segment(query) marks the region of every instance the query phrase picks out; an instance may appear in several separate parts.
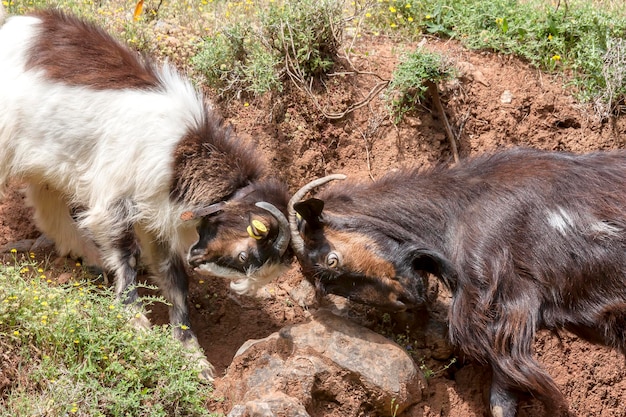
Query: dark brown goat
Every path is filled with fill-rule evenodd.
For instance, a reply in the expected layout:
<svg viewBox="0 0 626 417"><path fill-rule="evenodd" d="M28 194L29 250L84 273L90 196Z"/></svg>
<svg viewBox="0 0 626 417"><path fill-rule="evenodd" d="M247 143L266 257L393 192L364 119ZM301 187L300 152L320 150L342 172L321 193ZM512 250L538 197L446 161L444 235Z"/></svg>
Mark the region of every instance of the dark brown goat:
<svg viewBox="0 0 626 417"><path fill-rule="evenodd" d="M463 161L452 168L442 166L423 172L414 170L392 173L371 184L339 184L311 199L300 201L306 193L324 181L303 188L293 197L289 207L293 247L306 275L321 291L338 294L359 302L398 311L424 304L426 275L431 273L439 277L454 293L449 315L449 334L452 341L469 356L491 366L493 374L490 398L491 413L495 417L515 416L520 394L530 393L541 398L552 415L568 413L567 404L554 381L532 357L532 344L538 329L566 329L589 341L610 346L626 353L626 151L598 152L581 155L524 149L514 149Z"/></svg>

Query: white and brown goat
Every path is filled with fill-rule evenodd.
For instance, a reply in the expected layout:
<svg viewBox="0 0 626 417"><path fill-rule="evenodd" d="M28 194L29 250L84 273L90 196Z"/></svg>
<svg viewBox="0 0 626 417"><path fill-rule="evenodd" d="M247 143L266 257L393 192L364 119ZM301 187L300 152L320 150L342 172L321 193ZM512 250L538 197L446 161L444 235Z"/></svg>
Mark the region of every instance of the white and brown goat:
<svg viewBox="0 0 626 417"><path fill-rule="evenodd" d="M425 280L429 273L438 276L452 291L453 299L449 313L449 337L468 356L491 366L493 374L490 398L491 413L495 417L511 417L516 414L520 394L530 393L543 399L549 416L569 413L566 401L554 381L533 358L532 347L538 329L567 330L591 342L607 345L626 353L626 150L598 152L581 155L525 149L514 149L466 160L452 167L440 166L425 171L407 170L390 174L373 183L342 183L323 191L316 198L300 201L307 192L334 177L319 180L301 189L289 203L292 245L307 277L323 292L339 294L358 302L398 311L425 304Z"/></svg>
<svg viewBox="0 0 626 417"><path fill-rule="evenodd" d="M167 300L171 302L170 319L175 337L197 350L197 339L189 328L187 304L188 280L185 258L199 271L232 279L233 289L242 293L253 290L278 274L290 259L288 223L284 215L288 198L287 188L280 182L265 179L264 168L252 146L238 139L189 81L167 65L159 66L143 58L94 25L58 11L47 10L24 16L9 17L0 29L0 189L12 178L20 178L27 183L27 199L34 208L37 227L55 241L58 254L82 257L86 263L98 265L115 275L117 296L133 306L138 297L135 287L137 262L146 264ZM203 376L211 377L211 366L202 359Z"/></svg>

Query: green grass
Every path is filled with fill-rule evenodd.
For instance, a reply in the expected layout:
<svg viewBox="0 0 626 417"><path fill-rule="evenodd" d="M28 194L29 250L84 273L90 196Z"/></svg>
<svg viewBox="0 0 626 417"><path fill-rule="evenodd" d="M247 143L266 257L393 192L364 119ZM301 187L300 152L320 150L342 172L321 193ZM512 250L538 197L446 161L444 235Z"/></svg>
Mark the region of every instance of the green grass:
<svg viewBox="0 0 626 417"><path fill-rule="evenodd" d="M150 331L136 331L128 324L134 314L117 302L111 291L89 280L81 280L63 285L55 285L43 275L43 269L33 262L21 261L0 265L0 351L3 355L1 372L6 378L0 399L0 416L210 416L207 406L213 388L198 379L198 369L186 359L182 345L173 339L168 326L154 326Z"/></svg>
<svg viewBox="0 0 626 417"><path fill-rule="evenodd" d="M372 25L385 33L405 37L426 34L457 39L470 49L486 49L501 53L519 56L538 68L548 72L564 75L565 83L571 87L581 101L604 103L602 116L607 116L626 95L626 78L623 74L623 63L621 59L621 42L626 36L626 14L622 6L610 1L561 1L559 7L544 1L487 0L478 2L473 0L411 0L403 1L390 0L377 3L369 13Z"/></svg>

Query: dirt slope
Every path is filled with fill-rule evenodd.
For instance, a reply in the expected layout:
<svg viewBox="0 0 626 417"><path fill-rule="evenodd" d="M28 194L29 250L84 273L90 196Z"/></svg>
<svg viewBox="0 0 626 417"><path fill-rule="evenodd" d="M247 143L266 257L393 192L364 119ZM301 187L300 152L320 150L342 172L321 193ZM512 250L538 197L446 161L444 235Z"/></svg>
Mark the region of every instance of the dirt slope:
<svg viewBox="0 0 626 417"><path fill-rule="evenodd" d="M328 120L320 110L339 112L362 100L381 79L389 79L401 51L415 45L401 45L382 37L363 37L356 42L352 63L359 69L376 75L336 75L314 89L320 109L303 93L295 88L281 97L268 97L220 104L225 115L243 138L257 142L261 150L259 157L268 158L273 174L287 179L293 191L310 179L329 173L340 172L359 178L376 178L389 171L407 165L424 165L451 160L450 148L440 119L429 112L429 103L398 126L392 124L379 97L339 120ZM459 69L461 78L442 87L442 96L448 116L459 139L460 157L514 145L578 152L623 147L626 124L621 118L613 123L600 123L586 107L578 105L572 96L561 87L562 81L542 73L513 58L485 52L468 51L456 43L428 40L426 47L447 54ZM226 283L217 279L194 277L191 287L192 323L210 360L222 376L239 346L248 339L265 337L285 325L306 320L308 312L294 302L288 294L303 279L295 265L288 273L258 293L257 297L240 297L231 293ZM622 356L603 347L593 346L563 332L559 337L543 332L536 343L537 356L557 382L579 416L626 416L626 373ZM486 416L485 402L490 376L486 369L477 364L461 360L454 366L431 377L427 398L402 415L409 417L460 416ZM30 212L24 205L16 183L0 206L0 244L38 235L30 221ZM536 401L524 402L520 417L540 416L541 409ZM425 355L424 366L435 371L441 370L449 361L437 361ZM229 402L226 392L225 400L212 405L217 411L228 412ZM165 310L152 313L156 322L167 322ZM377 312L369 310L368 315L376 324ZM222 382L219 377L216 382L218 390Z"/></svg>

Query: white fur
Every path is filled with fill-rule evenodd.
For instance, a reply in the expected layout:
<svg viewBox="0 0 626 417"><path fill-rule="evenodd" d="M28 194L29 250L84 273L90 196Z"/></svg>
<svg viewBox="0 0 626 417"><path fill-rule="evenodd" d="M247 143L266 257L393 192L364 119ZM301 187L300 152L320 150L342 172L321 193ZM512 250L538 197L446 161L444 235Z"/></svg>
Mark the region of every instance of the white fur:
<svg viewBox="0 0 626 417"><path fill-rule="evenodd" d="M597 238L610 237L618 237L622 232L623 234L623 229L605 222L597 221L590 224L590 228L591 234Z"/></svg>
<svg viewBox="0 0 626 417"><path fill-rule="evenodd" d="M566 235L568 231L573 229L575 225L573 218L570 214L561 207L558 207L558 211L549 211L547 216L548 222L553 228L563 235Z"/></svg>
<svg viewBox="0 0 626 417"><path fill-rule="evenodd" d="M189 228L194 226L182 222L179 217L185 208L172 205L169 196L172 174L171 160L174 147L188 129L204 117L205 111L203 100L190 83L168 66L160 68L159 77L165 87L161 90L97 90L61 84L47 79L43 73L25 70L27 48L38 35L39 18L18 16L9 18L0 29L0 151L0 194L10 177L23 178L31 184L30 199L37 208L38 223L44 230L53 229L58 231L54 236L62 252L74 252L85 246L85 240L69 222L63 221L55 225L49 217L67 217L63 205L89 207L80 217L80 228L89 230L98 242L120 225L112 224L111 207L122 199L131 199L133 209L128 220L153 239L165 239L180 254L189 247ZM44 185L49 188L50 201L37 199Z"/></svg>
<svg viewBox="0 0 626 417"><path fill-rule="evenodd" d="M621 228L602 221L590 214L589 215L568 212L561 207L557 207L557 211L547 211L547 218L548 224L560 233L565 236L569 233L583 233L591 236L596 239L600 239L610 237L616 237L622 232Z"/></svg>
<svg viewBox="0 0 626 417"><path fill-rule="evenodd" d="M241 295L245 294L252 295L260 288L267 284L275 277L286 271L287 267L281 263L273 263L270 261L257 269L251 269L245 274L239 272L233 269L222 267L214 263L209 262L201 264L196 270L200 273L219 277L231 280L230 286L232 290Z"/></svg>

